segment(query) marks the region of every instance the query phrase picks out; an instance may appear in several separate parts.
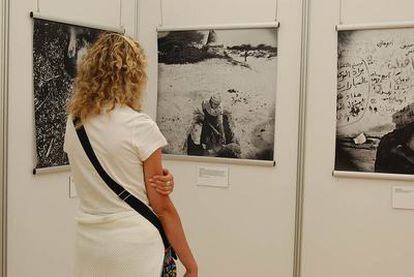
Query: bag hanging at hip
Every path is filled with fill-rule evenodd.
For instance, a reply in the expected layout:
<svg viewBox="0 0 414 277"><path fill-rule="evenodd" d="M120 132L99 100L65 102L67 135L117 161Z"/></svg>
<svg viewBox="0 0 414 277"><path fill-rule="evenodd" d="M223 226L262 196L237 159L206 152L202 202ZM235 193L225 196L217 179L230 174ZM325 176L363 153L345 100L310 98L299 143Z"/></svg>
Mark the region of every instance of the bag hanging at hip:
<svg viewBox="0 0 414 277"><path fill-rule="evenodd" d="M77 128L76 127L80 119L74 119L73 122L79 139L85 152L98 174L107 185L117 196L154 225L158 230L162 238L165 249L165 253L161 277L177 277L176 261L177 257L167 238L160 221L156 215L148 206L133 195L109 176L105 170L104 170L96 156L91 145L85 129L83 125Z"/></svg>
<svg viewBox="0 0 414 277"><path fill-rule="evenodd" d="M165 255L164 257L163 268L161 277L176 277L177 275L177 270L176 263L174 259L175 255L174 251L171 246L170 248L166 249Z"/></svg>

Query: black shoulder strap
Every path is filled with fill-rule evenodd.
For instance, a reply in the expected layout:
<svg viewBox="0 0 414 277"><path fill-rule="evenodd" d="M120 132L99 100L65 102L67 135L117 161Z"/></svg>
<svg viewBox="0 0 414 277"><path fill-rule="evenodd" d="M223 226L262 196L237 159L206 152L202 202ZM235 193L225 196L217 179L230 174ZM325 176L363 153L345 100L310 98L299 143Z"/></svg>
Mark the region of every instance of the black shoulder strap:
<svg viewBox="0 0 414 277"><path fill-rule="evenodd" d="M166 250L170 245L170 244L166 236L160 221L153 211L145 204L125 189L110 177L101 165L95 154L88 138L87 134L83 125L78 128L75 127L79 121L78 119L74 119L73 122L78 136L83 148L92 164L99 175L113 192L133 209L143 216L155 226L158 230L162 238L164 245Z"/></svg>

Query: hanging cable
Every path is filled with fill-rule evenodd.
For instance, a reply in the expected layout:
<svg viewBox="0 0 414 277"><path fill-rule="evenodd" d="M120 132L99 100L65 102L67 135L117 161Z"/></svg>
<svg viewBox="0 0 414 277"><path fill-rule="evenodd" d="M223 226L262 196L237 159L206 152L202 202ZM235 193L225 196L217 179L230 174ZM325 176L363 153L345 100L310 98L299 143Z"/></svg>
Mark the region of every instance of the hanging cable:
<svg viewBox="0 0 414 277"><path fill-rule="evenodd" d="M277 21L278 21L278 0L275 0L275 16L274 20Z"/></svg>
<svg viewBox="0 0 414 277"><path fill-rule="evenodd" d="M122 30L122 0L119 0L119 26Z"/></svg>
<svg viewBox="0 0 414 277"><path fill-rule="evenodd" d="M140 28L141 22L140 18L141 14L141 2L140 0L136 0L135 3L135 34L135 39L139 39L140 33Z"/></svg>
<svg viewBox="0 0 414 277"><path fill-rule="evenodd" d="M40 8L39 1L41 0L36 0L36 12L39 13L40 13Z"/></svg>
<svg viewBox="0 0 414 277"><path fill-rule="evenodd" d="M160 0L160 26L163 26L164 25L163 12L163 0Z"/></svg>
<svg viewBox="0 0 414 277"><path fill-rule="evenodd" d="M343 0L340 0L339 7L339 24L342 25L343 23L342 13L343 5Z"/></svg>

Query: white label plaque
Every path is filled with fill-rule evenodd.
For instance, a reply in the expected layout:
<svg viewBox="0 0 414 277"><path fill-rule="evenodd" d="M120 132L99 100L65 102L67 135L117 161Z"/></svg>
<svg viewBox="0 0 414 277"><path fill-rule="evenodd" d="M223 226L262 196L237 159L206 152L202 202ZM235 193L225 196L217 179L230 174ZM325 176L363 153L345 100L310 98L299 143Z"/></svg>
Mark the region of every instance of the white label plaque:
<svg viewBox="0 0 414 277"><path fill-rule="evenodd" d="M392 204L394 209L413 209L414 211L414 186L394 186L392 190Z"/></svg>
<svg viewBox="0 0 414 277"><path fill-rule="evenodd" d="M218 167L208 167L198 166L197 169L197 185L202 186L224 187L228 187L229 185L229 170L228 168Z"/></svg>

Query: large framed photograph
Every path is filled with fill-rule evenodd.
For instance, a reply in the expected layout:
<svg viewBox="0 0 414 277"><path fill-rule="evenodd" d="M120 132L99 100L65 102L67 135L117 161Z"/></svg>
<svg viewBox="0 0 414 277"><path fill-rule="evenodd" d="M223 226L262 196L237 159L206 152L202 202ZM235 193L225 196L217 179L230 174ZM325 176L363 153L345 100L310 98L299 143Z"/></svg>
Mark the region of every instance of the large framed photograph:
<svg viewBox="0 0 414 277"><path fill-rule="evenodd" d="M414 28L385 28L387 29L346 30L338 32L338 57L336 121L336 147L335 170L340 171L371 173L396 174L414 174Z"/></svg>
<svg viewBox="0 0 414 277"><path fill-rule="evenodd" d="M275 127L275 105L277 66L277 29L273 27L251 28L212 28L181 30L166 30L158 32L158 86L157 123L170 144L163 149L163 153L177 157L200 157L231 160L256 161L274 161Z"/></svg>
<svg viewBox="0 0 414 277"><path fill-rule="evenodd" d="M67 114L66 105L72 91L72 85L76 74L77 66L90 45L106 30L66 23L34 17L33 22L34 26L33 39L33 75L34 97L35 131L36 155L36 170L60 167L68 165L68 159L66 154L63 150L64 137Z"/></svg>

